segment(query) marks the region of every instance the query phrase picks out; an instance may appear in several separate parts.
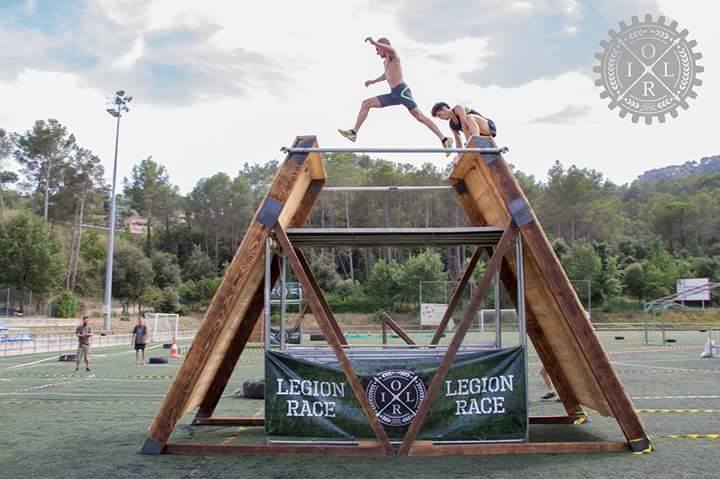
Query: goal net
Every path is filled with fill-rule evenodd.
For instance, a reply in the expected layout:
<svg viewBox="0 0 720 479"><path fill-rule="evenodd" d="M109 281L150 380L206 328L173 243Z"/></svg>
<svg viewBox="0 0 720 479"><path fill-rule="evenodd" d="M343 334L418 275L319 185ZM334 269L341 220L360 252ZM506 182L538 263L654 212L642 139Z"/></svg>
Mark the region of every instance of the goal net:
<svg viewBox="0 0 720 479"><path fill-rule="evenodd" d="M179 314L157 313L145 313L145 319L150 342L159 342L170 341L177 336L179 325Z"/></svg>

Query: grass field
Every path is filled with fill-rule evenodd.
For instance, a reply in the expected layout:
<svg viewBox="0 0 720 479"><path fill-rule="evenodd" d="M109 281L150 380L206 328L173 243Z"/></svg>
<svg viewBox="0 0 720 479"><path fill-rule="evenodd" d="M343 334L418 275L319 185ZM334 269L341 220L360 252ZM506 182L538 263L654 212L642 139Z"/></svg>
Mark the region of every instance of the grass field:
<svg viewBox="0 0 720 479"><path fill-rule="evenodd" d="M654 442L656 452L639 456L628 453L478 457L412 458L252 457L230 456L146 456L138 454L150 422L179 364L134 366L134 354L127 348L105 348L94 352L92 373L73 373L74 364L57 362L57 354L43 354L0 359L0 478L116 478L196 477L341 478L366 477L370 474L377 478L494 477L584 478L589 477L717 477L720 472L720 438L711 439L720 432L720 358L698 359L706 335L699 332L671 333L676 342L671 348L642 347L639 334L627 335L623 342L613 339L618 333L604 332L600 335ZM578 426L532 426L530 440L622 440L621 434L615 422L595 415L590 410L591 422ZM223 443L241 442L247 433L252 440L262 440L262 428L189 426L189 415L173 434L173 442L189 441ZM537 355L529 354L531 414L562 414L561 404L537 399L545 391L538 373ZM262 376L262 350L254 349L245 353L226 392L237 390L245 378ZM263 402L226 396L220 403L217 415L262 415ZM167 350L154 348L148 355L167 355ZM697 412L651 412L664 409L693 410ZM684 438L689 434L701 434L699 438Z"/></svg>

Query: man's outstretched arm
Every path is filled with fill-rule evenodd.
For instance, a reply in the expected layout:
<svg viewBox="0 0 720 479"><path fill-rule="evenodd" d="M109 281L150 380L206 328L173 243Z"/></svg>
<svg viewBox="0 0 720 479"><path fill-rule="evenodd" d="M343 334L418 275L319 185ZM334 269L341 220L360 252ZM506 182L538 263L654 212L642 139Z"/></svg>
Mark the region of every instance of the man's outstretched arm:
<svg viewBox="0 0 720 479"><path fill-rule="evenodd" d="M395 56L395 50L389 45L382 43L380 43L376 41L370 37L368 37L364 40L370 43L377 48L393 56Z"/></svg>
<svg viewBox="0 0 720 479"><path fill-rule="evenodd" d="M372 80L368 80L365 82L365 86L367 87L373 84L381 82L386 80L386 77L385 72L378 77L377 78Z"/></svg>

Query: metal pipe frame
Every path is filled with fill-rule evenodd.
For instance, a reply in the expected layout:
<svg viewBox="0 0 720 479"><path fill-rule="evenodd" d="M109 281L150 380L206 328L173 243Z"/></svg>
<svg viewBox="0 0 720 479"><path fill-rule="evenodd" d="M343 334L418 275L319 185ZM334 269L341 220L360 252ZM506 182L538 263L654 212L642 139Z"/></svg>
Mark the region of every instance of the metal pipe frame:
<svg viewBox="0 0 720 479"><path fill-rule="evenodd" d="M265 273L264 296L264 342L265 350L269 350L271 343L271 292L272 286L271 273L272 255L273 255L270 238L265 243Z"/></svg>
<svg viewBox="0 0 720 479"><path fill-rule="evenodd" d="M282 147L281 152L288 154L328 153L469 153L492 154L501 154L509 152L509 147L461 148L441 148L421 147L417 148L407 147L310 147L306 148L298 147Z"/></svg>
<svg viewBox="0 0 720 479"><path fill-rule="evenodd" d="M341 186L335 187L324 187L322 192L362 192L385 191L443 191L452 190L451 186L440 185L436 186L395 186L391 185L389 186L349 186L345 187Z"/></svg>

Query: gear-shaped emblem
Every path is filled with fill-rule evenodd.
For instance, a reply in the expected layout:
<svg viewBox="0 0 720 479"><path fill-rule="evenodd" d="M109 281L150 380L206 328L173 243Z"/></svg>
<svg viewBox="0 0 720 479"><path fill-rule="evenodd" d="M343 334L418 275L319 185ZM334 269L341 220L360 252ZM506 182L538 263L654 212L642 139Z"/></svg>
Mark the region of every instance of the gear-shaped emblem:
<svg viewBox="0 0 720 479"><path fill-rule="evenodd" d="M666 17L660 16L655 22L648 13L642 22L634 15L630 26L620 21L620 32L609 31L610 40L600 42L605 51L594 55L601 63L592 69L601 76L594 84L604 88L600 98L610 98L609 109L620 108L619 115L624 118L629 112L632 116L632 122L637 123L640 117L644 117L647 125L651 124L654 116L663 124L666 114L677 117L677 107L688 108L687 98L697 98L693 88L703 83L695 76L705 69L695 63L703 56L693 50L697 42L687 40L688 30L678 31L676 20L666 25Z"/></svg>

